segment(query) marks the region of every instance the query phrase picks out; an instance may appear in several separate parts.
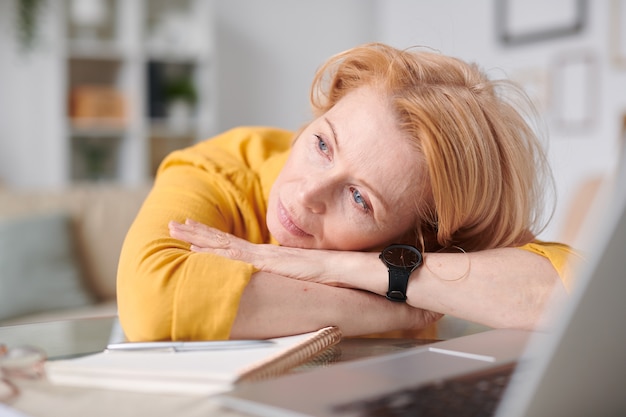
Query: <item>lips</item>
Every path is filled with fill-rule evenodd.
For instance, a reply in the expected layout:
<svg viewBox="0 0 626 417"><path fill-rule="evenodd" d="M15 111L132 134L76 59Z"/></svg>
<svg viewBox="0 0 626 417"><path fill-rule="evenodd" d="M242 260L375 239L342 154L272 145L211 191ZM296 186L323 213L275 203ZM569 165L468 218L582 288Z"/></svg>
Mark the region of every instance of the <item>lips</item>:
<svg viewBox="0 0 626 417"><path fill-rule="evenodd" d="M280 201L278 203L278 211L277 216L280 223L289 233L295 236L301 237L312 236L298 227L293 221L289 213Z"/></svg>

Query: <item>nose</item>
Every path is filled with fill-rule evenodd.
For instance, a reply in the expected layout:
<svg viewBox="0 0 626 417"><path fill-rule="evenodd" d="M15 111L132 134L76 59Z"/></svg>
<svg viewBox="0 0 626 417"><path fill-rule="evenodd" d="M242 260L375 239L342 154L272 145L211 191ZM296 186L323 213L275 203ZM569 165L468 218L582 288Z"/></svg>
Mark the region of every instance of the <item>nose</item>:
<svg viewBox="0 0 626 417"><path fill-rule="evenodd" d="M328 198L330 194L330 184L322 178L318 176L308 176L303 179L297 192L300 203L304 207L316 214L322 214L327 210Z"/></svg>

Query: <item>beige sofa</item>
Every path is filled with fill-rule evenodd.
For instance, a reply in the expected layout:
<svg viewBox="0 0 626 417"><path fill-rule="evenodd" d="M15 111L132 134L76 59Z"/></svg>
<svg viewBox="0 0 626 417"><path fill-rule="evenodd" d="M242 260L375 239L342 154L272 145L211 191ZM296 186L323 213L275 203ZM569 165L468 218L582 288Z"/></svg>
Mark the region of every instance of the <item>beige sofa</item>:
<svg viewBox="0 0 626 417"><path fill-rule="evenodd" d="M120 249L125 235L149 189L149 185L130 188L107 183L74 185L66 189L53 191L20 191L0 188L0 325L81 317L111 316L116 314L116 272Z"/></svg>

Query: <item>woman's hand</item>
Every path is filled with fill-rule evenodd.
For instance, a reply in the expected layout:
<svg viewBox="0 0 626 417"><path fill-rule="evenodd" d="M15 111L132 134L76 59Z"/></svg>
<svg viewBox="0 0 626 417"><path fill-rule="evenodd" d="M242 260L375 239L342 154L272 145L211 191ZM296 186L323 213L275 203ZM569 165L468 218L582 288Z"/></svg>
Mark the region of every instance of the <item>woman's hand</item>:
<svg viewBox="0 0 626 417"><path fill-rule="evenodd" d="M231 259L238 260L252 264L259 270L291 278L307 281L322 283L328 285L350 287L341 279L345 274L354 273L356 267L370 257L375 257L375 255L365 253L294 248L278 246L269 244L254 244L245 240L195 221L187 219L184 224L173 222L169 223L170 235L175 238L190 243L190 251L202 253L211 253Z"/></svg>

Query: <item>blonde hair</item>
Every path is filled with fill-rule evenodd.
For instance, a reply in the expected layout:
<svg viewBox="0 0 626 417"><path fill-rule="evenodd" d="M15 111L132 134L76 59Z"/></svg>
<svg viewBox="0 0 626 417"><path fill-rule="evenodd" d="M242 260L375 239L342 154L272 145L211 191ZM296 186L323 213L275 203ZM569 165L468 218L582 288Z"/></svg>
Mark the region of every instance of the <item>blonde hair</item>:
<svg viewBox="0 0 626 417"><path fill-rule="evenodd" d="M547 221L542 215L544 208L545 184L554 185L541 144L529 122L536 115L526 95L508 80L490 80L476 65L451 57L432 52L398 49L382 44L374 43L360 46L331 57L316 73L311 90L311 103L316 117L324 113L349 92L365 85L373 85L386 92L400 129L411 137L424 158L427 169L427 194L415 197L419 221L412 236L424 250L435 250L456 245L471 250L520 245L531 241ZM520 102L509 100L504 92L511 92Z"/></svg>

